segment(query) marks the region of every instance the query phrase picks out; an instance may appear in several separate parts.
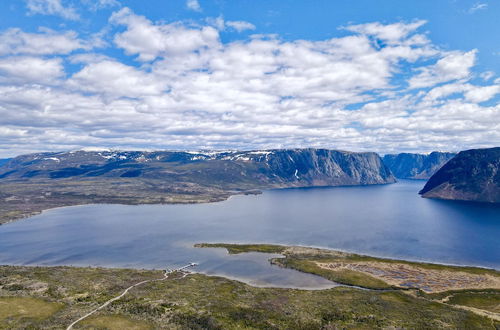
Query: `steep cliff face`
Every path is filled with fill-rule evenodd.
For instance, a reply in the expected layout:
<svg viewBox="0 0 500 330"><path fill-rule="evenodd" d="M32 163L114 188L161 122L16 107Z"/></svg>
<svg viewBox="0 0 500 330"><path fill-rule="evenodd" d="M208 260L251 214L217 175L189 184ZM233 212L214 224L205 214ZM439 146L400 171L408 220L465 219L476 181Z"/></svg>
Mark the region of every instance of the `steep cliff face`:
<svg viewBox="0 0 500 330"><path fill-rule="evenodd" d="M191 182L199 184L214 184L233 187L242 184L258 187L275 187L382 184L395 182L393 175L376 153L358 153L321 149L286 149L281 150L267 150L193 153L189 152L141 152L137 151L125 152L112 151L92 152L81 151L62 153L45 153L25 155L14 158L0 168L0 181L63 179L81 180L100 177L107 178L138 178L164 180L171 182Z"/></svg>
<svg viewBox="0 0 500 330"><path fill-rule="evenodd" d="M395 179L390 171L383 163L378 155L374 153L355 153L340 151L320 149L298 149L296 150L279 150L273 151L265 162L267 171L269 177L278 176L282 181L296 185L314 186L323 185L348 185L393 183Z"/></svg>
<svg viewBox="0 0 500 330"><path fill-rule="evenodd" d="M420 193L424 197L445 199L475 201L485 202L500 203L500 147L487 149L474 149L461 152L447 163L431 177Z"/></svg>
<svg viewBox="0 0 500 330"><path fill-rule="evenodd" d="M456 155L455 153L441 152L433 152L429 154L417 154L411 153L389 154L384 156L383 161L397 178L408 179L428 179L448 161Z"/></svg>

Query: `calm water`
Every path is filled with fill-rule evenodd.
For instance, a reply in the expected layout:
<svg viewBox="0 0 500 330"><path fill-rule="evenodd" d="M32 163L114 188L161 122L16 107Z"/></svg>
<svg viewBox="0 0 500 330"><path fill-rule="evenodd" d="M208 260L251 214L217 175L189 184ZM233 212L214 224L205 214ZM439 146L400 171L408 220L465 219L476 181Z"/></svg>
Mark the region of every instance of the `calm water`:
<svg viewBox="0 0 500 330"><path fill-rule="evenodd" d="M144 268L160 268L180 266L190 262L199 262L198 271L243 280L254 285L317 288L330 287L332 283L318 277L272 266L267 261L269 255L255 253L231 256L221 249L196 249L191 246L198 242L276 243L325 247L385 257L466 265L474 265L500 269L500 206L424 199L416 194L423 185L424 181L403 181L397 184L378 186L272 190L256 196L236 196L219 203L191 205L146 205L142 206L100 205L79 206L50 210L32 218L0 226L0 264L106 266Z"/></svg>

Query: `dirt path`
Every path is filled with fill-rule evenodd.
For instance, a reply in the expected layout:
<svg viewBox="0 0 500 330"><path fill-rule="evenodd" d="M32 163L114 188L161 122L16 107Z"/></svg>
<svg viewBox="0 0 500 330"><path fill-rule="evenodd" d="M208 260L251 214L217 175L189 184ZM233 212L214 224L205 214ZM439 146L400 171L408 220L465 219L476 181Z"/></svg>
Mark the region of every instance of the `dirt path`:
<svg viewBox="0 0 500 330"><path fill-rule="evenodd" d="M174 270L166 270L163 277L159 279L145 280L137 283L129 287L122 293L118 296L109 300L97 308L78 319L68 326L65 330L70 330L78 323L100 310L106 307L115 301L119 300L125 295L132 289L143 284L151 282L159 281L163 281L168 279L170 274L178 271L182 271L190 267L194 266L196 265L192 263L185 266L178 268ZM182 277L183 279L187 274L186 272Z"/></svg>

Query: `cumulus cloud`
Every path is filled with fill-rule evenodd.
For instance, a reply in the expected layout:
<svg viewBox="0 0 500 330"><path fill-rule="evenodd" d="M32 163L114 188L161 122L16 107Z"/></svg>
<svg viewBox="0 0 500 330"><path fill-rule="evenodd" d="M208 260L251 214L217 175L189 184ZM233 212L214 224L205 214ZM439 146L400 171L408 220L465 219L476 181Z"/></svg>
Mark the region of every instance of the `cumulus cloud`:
<svg viewBox="0 0 500 330"><path fill-rule="evenodd" d="M203 11L200 5L198 0L187 0L186 3L186 7L191 10L199 12Z"/></svg>
<svg viewBox="0 0 500 330"><path fill-rule="evenodd" d="M35 55L68 54L75 50L82 49L88 50L92 47L90 43L79 39L77 33L73 31L59 32L47 29L41 29L39 33L27 33L18 28L10 28L0 34L0 55L18 54Z"/></svg>
<svg viewBox="0 0 500 330"><path fill-rule="evenodd" d="M398 42L420 27L427 22L423 20L419 20L411 23L406 23L400 22L392 24L387 24L385 25L378 22L370 23L366 24L352 25L345 27L346 30L363 34L373 36L382 40L390 43L394 43Z"/></svg>
<svg viewBox="0 0 500 330"><path fill-rule="evenodd" d="M110 95L115 95L123 97L136 97L160 94L164 90L163 83L156 81L155 77L136 69L135 67L125 65L119 62L108 60L92 62L80 71L74 74L68 82L70 86L79 90Z"/></svg>
<svg viewBox="0 0 500 330"><path fill-rule="evenodd" d="M29 14L33 14L52 15L59 16L65 19L74 20L78 20L80 17L74 8L64 6L61 0L27 0L26 5L29 11Z"/></svg>
<svg viewBox="0 0 500 330"><path fill-rule="evenodd" d="M466 102L479 103L487 101L493 98L496 94L500 93L500 85L479 86L466 83L453 83L451 84L447 84L431 89L424 98L425 104L429 105L431 104L444 103L448 102L447 97L454 95L459 97Z"/></svg>
<svg viewBox="0 0 500 330"><path fill-rule="evenodd" d="M461 79L468 78L471 73L471 69L475 63L477 50L473 50L465 53L459 52L453 52L439 59L436 64L418 69L420 73L408 80L409 88L418 88L434 86L435 84Z"/></svg>
<svg viewBox="0 0 500 330"><path fill-rule="evenodd" d="M136 15L128 8L124 8L113 14L110 19L112 23L126 26L127 30L117 35L114 40L117 46L124 49L127 54L133 55L137 54L140 61L149 61L153 60L159 56L174 56L189 53L207 47L216 47L219 43L219 34L213 27L189 28L180 23L164 24L155 24L143 16Z"/></svg>
<svg viewBox="0 0 500 330"><path fill-rule="evenodd" d="M183 22L154 22L125 8L113 14L110 20L118 31L112 36L114 44L131 57L122 62L93 48L85 48L88 42L71 33L40 32L43 36L55 34L72 42L54 42L54 48L35 54L25 52L34 41L6 42L5 56L0 61L0 120L0 154L51 149L64 150L87 146L102 146L126 149L161 149L319 147L386 152L405 151L454 150L500 144L500 107L498 103L499 83L486 79L478 86L472 82L476 52L442 51L418 31L423 22L384 24L372 23L348 27L349 32L346 36L322 40L281 40L279 36L257 35L227 43L220 41L218 30L212 24L194 25ZM78 70L67 75L63 69L66 63L76 64ZM26 38L22 30L8 32ZM407 76L412 90L408 90L404 81ZM231 26L220 17L225 28Z"/></svg>
<svg viewBox="0 0 500 330"><path fill-rule="evenodd" d="M475 87L470 89L466 91L465 95L464 95L466 99L467 100L474 103L479 103L487 101L493 98L496 94L500 93L500 85L491 85L493 86Z"/></svg>
<svg viewBox="0 0 500 330"><path fill-rule="evenodd" d="M53 84L64 75L64 68L62 64L62 60L58 58L50 59L43 59L35 57L13 56L15 57L8 57L0 58L0 83L13 84L21 84L25 83L36 84Z"/></svg>

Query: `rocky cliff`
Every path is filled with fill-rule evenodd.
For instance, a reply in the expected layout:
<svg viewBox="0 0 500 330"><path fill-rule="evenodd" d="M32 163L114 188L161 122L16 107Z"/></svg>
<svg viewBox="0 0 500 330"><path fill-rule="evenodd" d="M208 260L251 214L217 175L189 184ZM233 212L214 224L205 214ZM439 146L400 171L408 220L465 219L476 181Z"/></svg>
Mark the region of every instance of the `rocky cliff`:
<svg viewBox="0 0 500 330"><path fill-rule="evenodd" d="M485 202L500 203L500 147L495 148L466 150L461 152L447 163L430 178L420 193L422 197Z"/></svg>
<svg viewBox="0 0 500 330"><path fill-rule="evenodd" d="M287 149L281 150L237 151L219 152L177 152L161 151L155 152L125 151L106 151L96 152L80 151L60 153L42 153L19 156L9 161L0 168L0 181L23 180L49 180L62 179L83 180L101 178L139 178L161 180L172 182L192 182L196 184L212 184L235 187L240 184L257 188L274 187L356 185L393 183L395 179L388 168L383 163L376 153L358 153L321 149Z"/></svg>
<svg viewBox="0 0 500 330"><path fill-rule="evenodd" d="M448 161L456 155L456 153L442 152L433 152L429 154L404 153L396 154L388 154L383 157L383 161L397 178L408 179L428 179Z"/></svg>

